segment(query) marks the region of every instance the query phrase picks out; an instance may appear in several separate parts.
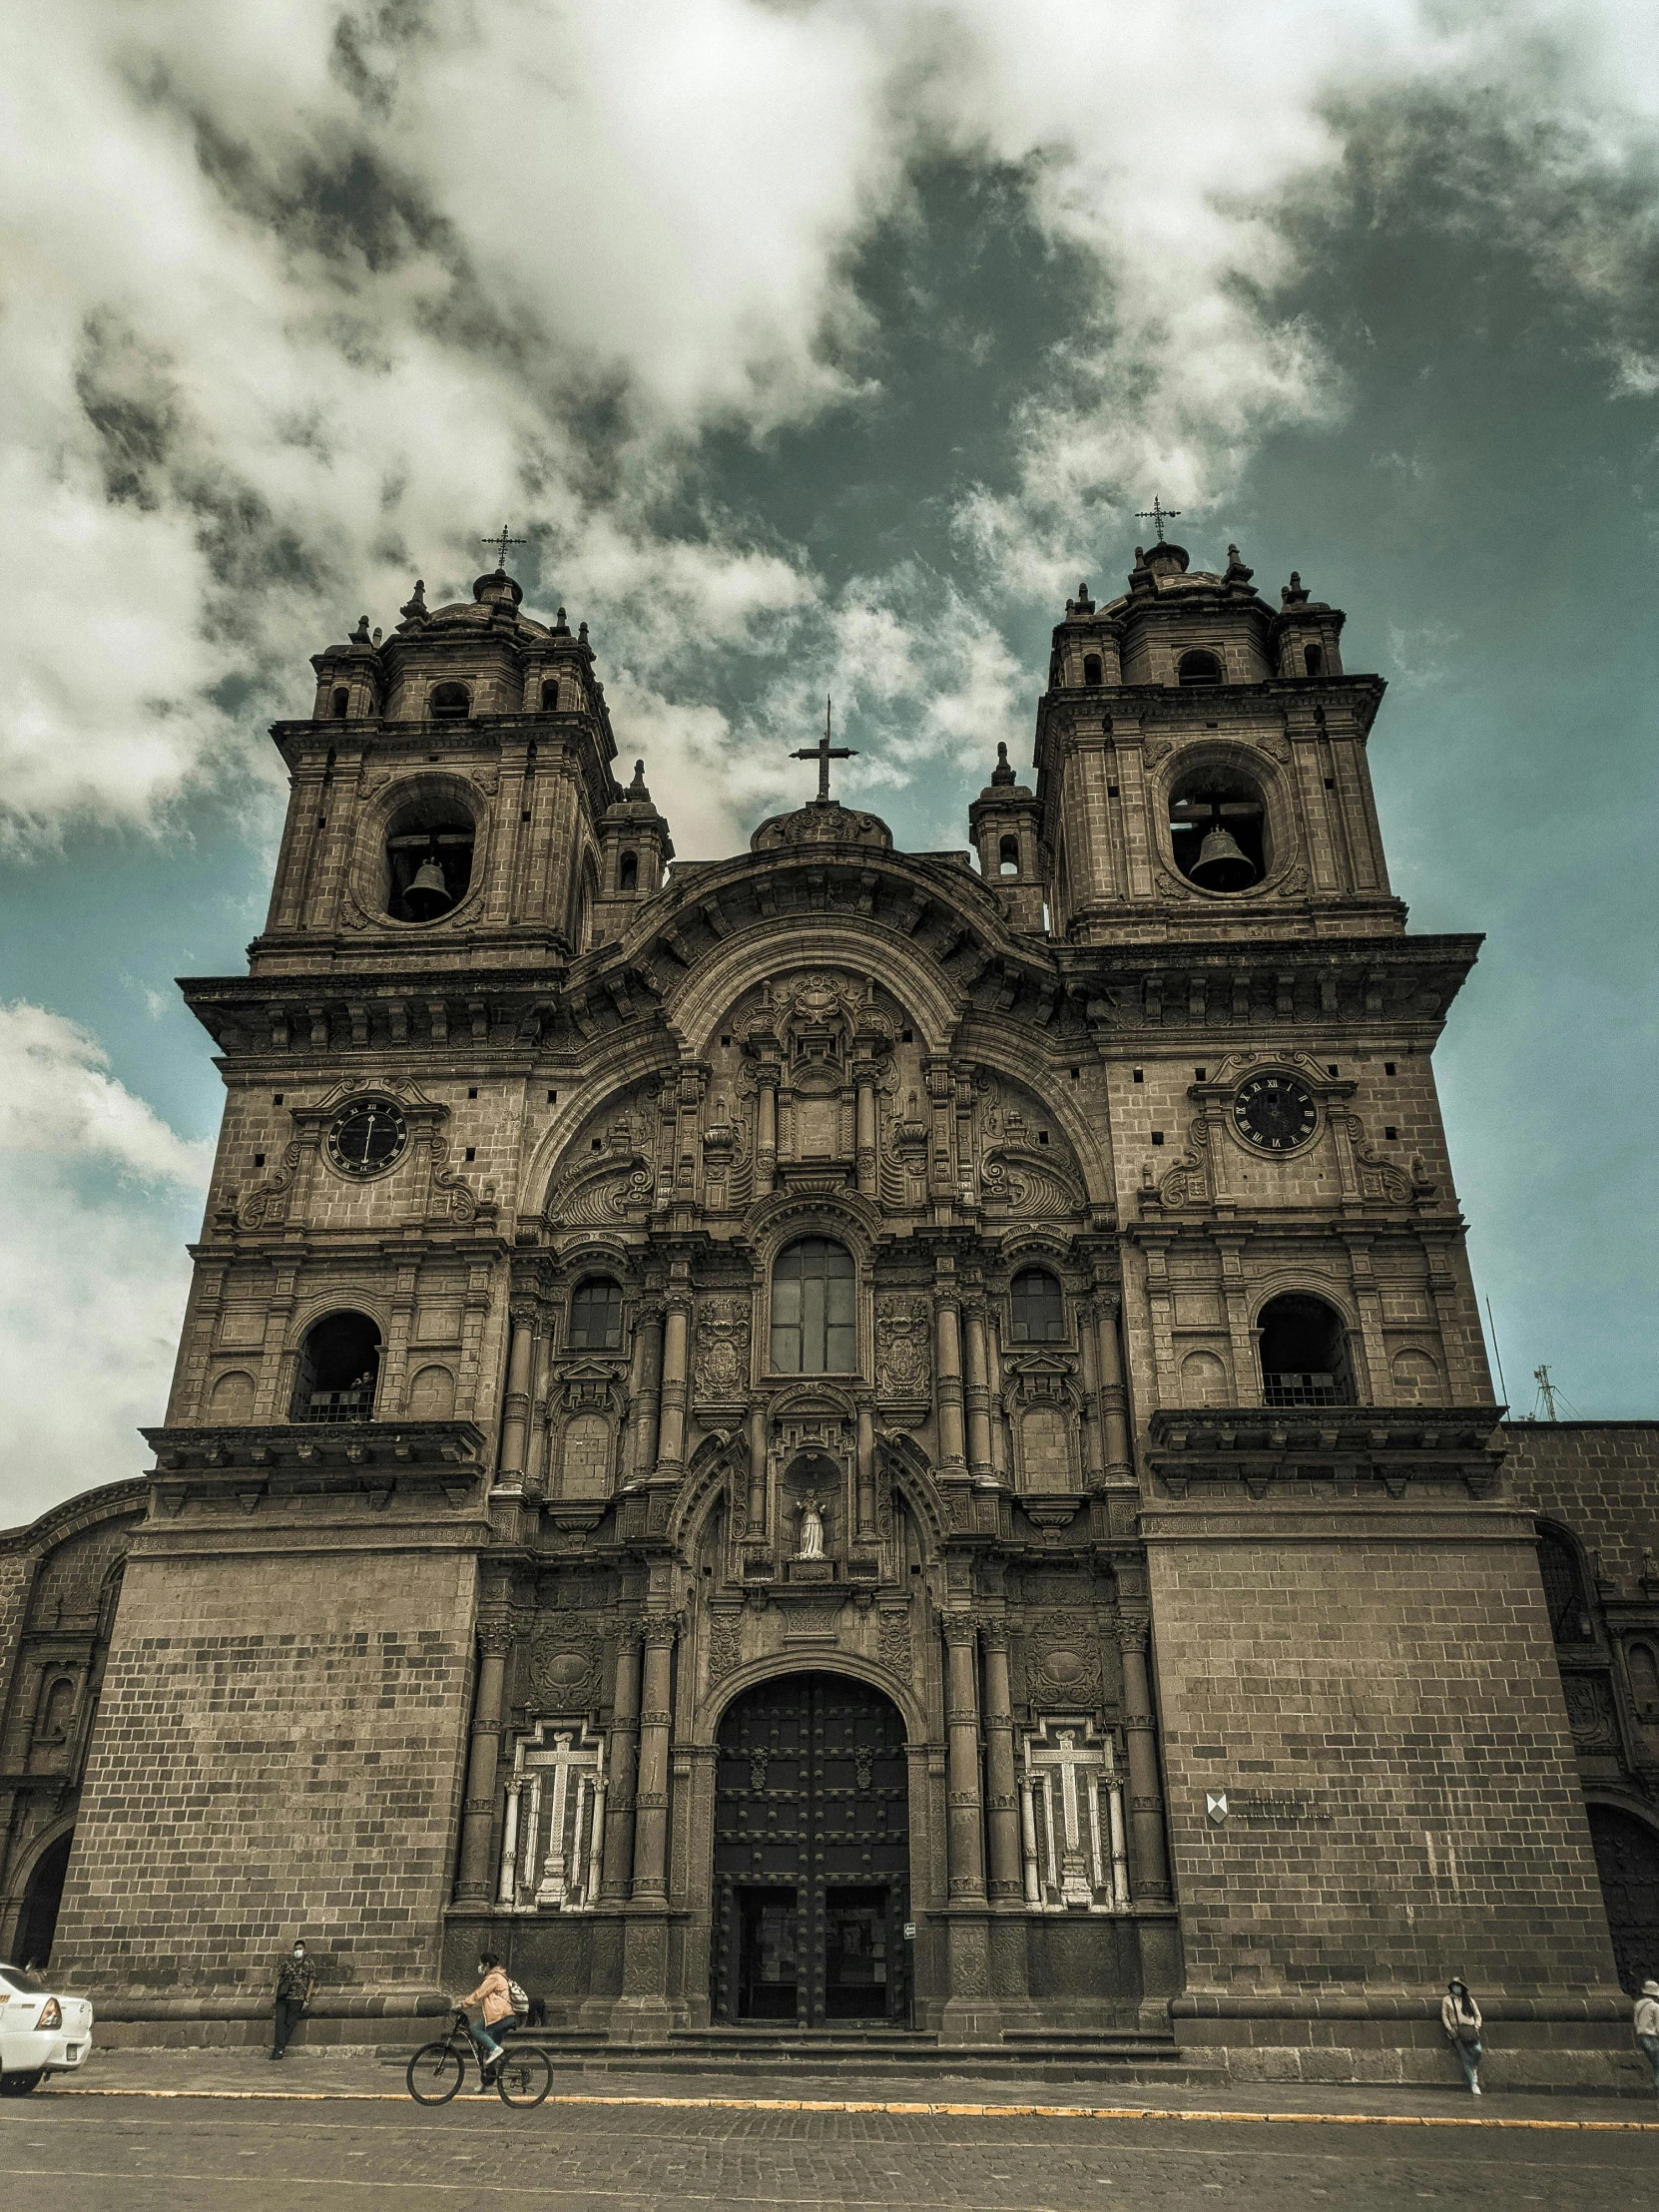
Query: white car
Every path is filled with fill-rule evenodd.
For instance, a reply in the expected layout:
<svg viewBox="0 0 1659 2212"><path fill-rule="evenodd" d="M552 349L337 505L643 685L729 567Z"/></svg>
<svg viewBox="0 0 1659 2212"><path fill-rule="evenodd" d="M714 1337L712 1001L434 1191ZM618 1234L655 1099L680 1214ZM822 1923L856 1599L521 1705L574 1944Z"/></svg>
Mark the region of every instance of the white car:
<svg viewBox="0 0 1659 2212"><path fill-rule="evenodd" d="M34 2090L45 2074L78 2069L85 2061L91 2043L93 2008L86 1999L55 1993L16 1967L0 1963L0 2094L23 2095Z"/></svg>

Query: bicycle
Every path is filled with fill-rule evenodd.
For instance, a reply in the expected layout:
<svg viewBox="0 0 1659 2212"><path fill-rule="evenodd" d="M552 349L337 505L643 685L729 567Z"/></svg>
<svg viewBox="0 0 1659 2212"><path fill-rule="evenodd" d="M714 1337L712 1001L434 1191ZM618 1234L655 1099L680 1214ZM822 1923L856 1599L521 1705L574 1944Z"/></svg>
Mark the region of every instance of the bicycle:
<svg viewBox="0 0 1659 2212"><path fill-rule="evenodd" d="M467 2029L466 2012L455 2012L447 2038L430 2042L414 2053L406 2066L406 2083L412 2099L429 2107L448 2103L464 2084L468 2054L479 2062L481 2088L491 2085ZM511 2030L498 2058L493 2062L493 2083L501 2100L514 2108L535 2108L548 2096L552 2085L552 2067L546 2052L530 2044L514 2048Z"/></svg>

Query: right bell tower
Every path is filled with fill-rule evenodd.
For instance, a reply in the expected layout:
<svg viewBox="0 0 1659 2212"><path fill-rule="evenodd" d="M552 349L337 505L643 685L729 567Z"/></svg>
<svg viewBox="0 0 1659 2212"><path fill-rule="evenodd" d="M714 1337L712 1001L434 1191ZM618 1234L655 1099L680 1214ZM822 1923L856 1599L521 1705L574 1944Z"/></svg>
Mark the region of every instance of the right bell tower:
<svg viewBox="0 0 1659 2212"><path fill-rule="evenodd" d="M1366 742L1385 688L1379 677L1345 675L1341 652L1344 613L1312 598L1294 573L1275 611L1253 588L1252 573L1231 545L1225 572L1193 573L1184 548L1163 541L1137 553L1126 595L1097 608L1084 584L1054 631L1048 689L1039 711L1036 761L1053 934L1075 944L1250 935L1397 934L1404 911L1390 893L1367 769Z"/></svg>
<svg viewBox="0 0 1659 2212"><path fill-rule="evenodd" d="M1138 548L1125 594L1098 607L1083 585L1057 627L1036 730L1035 886L1070 999L1085 1010L1095 1064L1067 1071L1110 1150L1134 1460L1110 1502L1121 1573L1144 1573L1185 1988L1170 2007L1181 2043L1243 2076L1434 2078L1445 2059L1418 2015L1456 1969L1569 2079L1603 2067L1611 1956L1529 1515L1512 1500L1430 1059L1479 938L1411 933L1388 880L1366 756L1384 684L1343 667L1343 614L1291 579L1271 605L1233 546L1218 572L1195 572L1178 544ZM977 809L981 869L1007 902L1027 894L1013 818L1020 790L988 789Z"/></svg>

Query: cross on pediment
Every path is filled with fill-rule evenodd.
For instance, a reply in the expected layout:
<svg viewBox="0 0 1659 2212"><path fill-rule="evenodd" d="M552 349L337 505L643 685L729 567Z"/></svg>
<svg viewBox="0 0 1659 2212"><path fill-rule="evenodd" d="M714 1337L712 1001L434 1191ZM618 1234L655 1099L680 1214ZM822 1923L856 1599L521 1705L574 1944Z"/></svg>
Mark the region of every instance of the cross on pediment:
<svg viewBox="0 0 1659 2212"><path fill-rule="evenodd" d="M824 735L815 747L801 749L791 755L793 759L819 761L819 787L817 803L824 806L830 804L829 777L830 761L856 757L855 749L833 747L830 741L831 729L831 701L827 697L826 725Z"/></svg>

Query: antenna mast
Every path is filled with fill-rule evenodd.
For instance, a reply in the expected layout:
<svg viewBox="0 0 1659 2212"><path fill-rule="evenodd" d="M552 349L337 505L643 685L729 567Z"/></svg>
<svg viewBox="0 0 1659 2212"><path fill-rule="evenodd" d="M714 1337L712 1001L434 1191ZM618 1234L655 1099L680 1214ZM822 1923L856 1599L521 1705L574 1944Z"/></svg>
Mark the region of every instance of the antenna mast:
<svg viewBox="0 0 1659 2212"><path fill-rule="evenodd" d="M1559 1417L1556 1406L1557 1389L1550 1380L1547 1365L1540 1365L1534 1372L1534 1379L1538 1386L1538 1392L1543 1401L1545 1418L1550 1421L1558 1421Z"/></svg>

